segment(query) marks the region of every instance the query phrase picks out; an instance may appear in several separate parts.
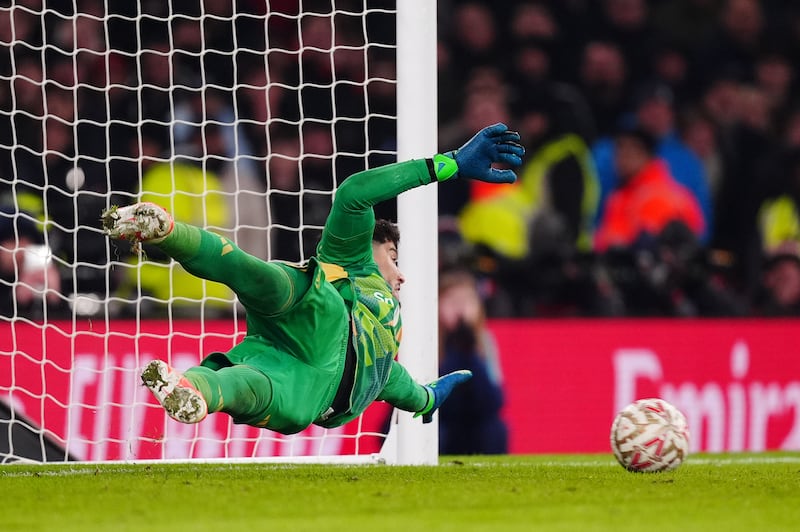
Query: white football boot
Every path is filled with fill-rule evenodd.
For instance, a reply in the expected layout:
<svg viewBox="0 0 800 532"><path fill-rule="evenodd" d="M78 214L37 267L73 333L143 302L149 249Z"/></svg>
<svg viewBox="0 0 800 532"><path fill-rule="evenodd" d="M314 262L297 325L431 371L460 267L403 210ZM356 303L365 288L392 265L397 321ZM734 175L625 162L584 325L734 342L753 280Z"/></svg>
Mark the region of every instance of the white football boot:
<svg viewBox="0 0 800 532"><path fill-rule="evenodd" d="M171 418L182 423L189 424L199 423L208 415L208 407L206 401L197 389L179 372L175 370L161 360L153 360L146 366L141 375L142 382L153 394Z"/></svg>
<svg viewBox="0 0 800 532"><path fill-rule="evenodd" d="M174 229L174 220L170 213L158 205L148 202L142 202L122 207L112 206L103 212L101 217L104 233L111 238L126 240L134 244L138 244L144 242L157 243L163 240Z"/></svg>

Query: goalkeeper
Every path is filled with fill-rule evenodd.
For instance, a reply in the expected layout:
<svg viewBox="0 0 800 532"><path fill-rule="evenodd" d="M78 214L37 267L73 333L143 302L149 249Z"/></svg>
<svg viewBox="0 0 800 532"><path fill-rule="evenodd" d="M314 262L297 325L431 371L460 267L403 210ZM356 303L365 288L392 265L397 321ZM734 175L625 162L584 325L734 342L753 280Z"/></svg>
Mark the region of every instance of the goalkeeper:
<svg viewBox="0 0 800 532"><path fill-rule="evenodd" d="M226 412L237 422L287 434L297 433L312 424L330 428L342 425L360 415L375 400L385 401L397 408L420 415L427 424L455 386L471 378L470 371L455 371L427 385L418 384L396 360L402 329L398 296L404 279L397 265L399 235L394 225L374 219L373 205L415 187L461 177L496 183L514 182L513 170L492 168L493 162L518 167L524 154L519 135L500 123L481 130L460 149L426 159L396 163L350 175L338 189L315 256L302 268L279 262L266 262L242 251L226 238L175 220L162 208L149 202L109 209L102 214L103 229L109 237L156 245L195 276L229 285L246 309L247 335L227 353L213 353L182 374L158 359L148 363L141 375L144 386L148 387L171 418L183 423L199 423L210 412Z"/></svg>

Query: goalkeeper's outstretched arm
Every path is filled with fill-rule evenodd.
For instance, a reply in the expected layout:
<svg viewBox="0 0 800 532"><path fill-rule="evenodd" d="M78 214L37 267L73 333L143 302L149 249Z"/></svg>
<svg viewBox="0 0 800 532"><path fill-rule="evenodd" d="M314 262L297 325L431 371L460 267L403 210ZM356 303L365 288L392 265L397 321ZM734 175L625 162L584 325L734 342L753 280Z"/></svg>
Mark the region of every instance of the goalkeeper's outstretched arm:
<svg viewBox="0 0 800 532"><path fill-rule="evenodd" d="M514 167L520 166L525 150L520 144L520 136L503 124L496 124L483 129L459 149L441 154L436 154L432 158L395 163L357 173L345 180L338 190L318 248L318 255L321 261L345 265L371 260L372 254L371 242L375 219L372 207L379 202L393 198L406 191L416 187L457 178L473 179L494 183L511 183L517 179L512 169L496 169L491 165L498 163Z"/></svg>

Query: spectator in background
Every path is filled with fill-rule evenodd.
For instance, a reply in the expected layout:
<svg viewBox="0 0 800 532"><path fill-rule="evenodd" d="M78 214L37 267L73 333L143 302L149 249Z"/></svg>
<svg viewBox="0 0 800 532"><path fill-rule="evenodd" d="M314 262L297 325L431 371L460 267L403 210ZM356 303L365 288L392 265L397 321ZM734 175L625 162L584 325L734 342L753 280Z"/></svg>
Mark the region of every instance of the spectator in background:
<svg viewBox="0 0 800 532"><path fill-rule="evenodd" d="M211 169L202 165L201 134L196 131L195 144L181 147L182 151L170 160L162 159L148 162L141 181L140 200L167 205L174 214L196 225L210 229L232 237L232 216L228 200L224 192L224 187L219 178ZM138 257L129 257L129 266L121 269L119 296L129 300L135 305L140 292L147 297L143 299L144 305L150 305L146 311L154 315L165 312L168 307L179 315L193 316L198 311L222 316L233 308L234 293L224 285L197 278L179 266L171 265L168 257L153 246L145 246L145 254L148 260L140 263ZM205 301L198 310L196 301ZM152 307L153 299L162 305Z"/></svg>
<svg viewBox="0 0 800 532"><path fill-rule="evenodd" d="M633 122L656 140L656 153L666 164L673 178L689 190L702 209L706 227L700 237L702 243L708 242L712 230L713 210L708 180L702 162L683 142L678 134L674 109L674 97L670 88L664 84L648 82L638 88L635 100ZM610 138L604 138L595 143L592 148L601 188L601 196L598 218L602 217L605 201L617 181L614 159L614 141Z"/></svg>
<svg viewBox="0 0 800 532"><path fill-rule="evenodd" d="M674 110L693 99L693 86L691 74L691 64L688 51L673 42L667 41L659 44L653 52L650 79L669 87L674 96Z"/></svg>
<svg viewBox="0 0 800 532"><path fill-rule="evenodd" d="M45 314L45 309L53 309L61 303L61 278L49 247L30 213L16 211L15 207L0 207L0 316L11 318L24 316L41 319Z"/></svg>
<svg viewBox="0 0 800 532"><path fill-rule="evenodd" d="M440 454L499 454L508 452L508 430L500 414L503 403L502 378L497 349L490 331L486 328L483 304L478 292L475 278L467 270L453 270L440 273L439 284L439 297L440 371L450 371L455 368L472 370L473 378L453 392L451 400L439 410Z"/></svg>
<svg viewBox="0 0 800 532"><path fill-rule="evenodd" d="M600 269L611 282L612 295L608 299L615 304L616 315L693 317L704 316L741 316L746 314L747 306L718 274L697 236L683 221L674 220L667 223L658 234L644 233L629 247L612 247L602 255Z"/></svg>
<svg viewBox="0 0 800 532"><path fill-rule="evenodd" d="M655 155L656 143L652 135L640 128L619 130L614 139L614 159L618 180L617 186L609 196L595 235L594 245L596 250L602 253L613 247L630 247L645 235L656 236L672 221L683 221L697 237L704 231L705 223L699 204L689 191L674 180L664 162Z"/></svg>
<svg viewBox="0 0 800 532"><path fill-rule="evenodd" d="M718 205L719 201L718 197L721 185L726 171L727 157L720 142L715 124L709 114L700 109L690 109L683 113L679 120L680 124L679 128L681 140L686 146L701 162L706 178L712 205Z"/></svg>
<svg viewBox="0 0 800 532"><path fill-rule="evenodd" d="M495 279L499 291L490 300L493 315L530 315L536 313L537 300L541 297L551 303L554 292L559 293L569 285L575 285L582 276L578 255L591 250L592 230L598 196L597 178L589 149L581 137L570 130L570 123L559 116L554 97L540 91L529 100L520 103L516 113L522 137L529 151L517 182L492 190L473 184L470 201L460 213L459 226L465 239L490 259L478 262L483 266L491 265L491 270L481 271Z"/></svg>
<svg viewBox="0 0 800 532"><path fill-rule="evenodd" d="M553 11L553 7L546 2L522 2L517 5L511 13L510 19L507 23L510 46L514 50L513 63L507 67L520 78L514 80L517 90L525 92L529 84L553 81L567 72L568 65L561 61L563 57L562 52L565 47L561 26Z"/></svg>
<svg viewBox="0 0 800 532"><path fill-rule="evenodd" d="M264 2L213 0L171 7L157 0L129 4L92 1L45 3L28 0L0 11L0 195L39 217L46 215L55 223L48 240L58 258L73 267L62 289L107 291L107 247L96 239L95 221L83 217L118 193L133 198L152 161L140 158L140 151L162 158L166 147L190 139L192 126L211 123L206 136L209 169L226 185L235 185L241 197L232 210L238 227L260 226L268 215L272 240L252 229L249 251L262 256L269 241L271 258L300 259L316 237L299 224L301 211L307 226L327 208L338 177L391 160L394 154L394 15L379 9L365 14L366 27L352 14L340 11L331 18L328 2L271 1L267 17ZM592 145L599 137L609 152L596 160L605 198L615 187L612 135L621 122L632 120L679 148L670 155L658 149L676 180L695 191L705 215L706 233L701 241L740 293L749 296L763 287L763 258L771 252L760 242L758 208L776 209L785 193L780 175L786 165L786 151L800 145L800 101L797 90L800 13L797 2L744 0L639 0L487 2L455 0L444 3L439 23L439 109L441 146L461 145L463 134L499 120L529 134L544 122L529 102L548 102L548 120ZM532 303L512 312L539 313L543 286L587 289L564 272L584 271L565 250L575 231L575 209L557 199L582 197L583 182L563 177L563 164L541 171L548 212L572 213L568 223L542 223L529 227L528 250L550 259L547 267L527 262L493 272L508 285L518 282L521 271L539 283L516 284L515 295ZM475 195L464 183L439 196L441 213L457 216ZM546 297L551 311L570 296L556 287ZM656 82L650 97L637 90L646 79ZM152 129L176 124L188 126L151 136ZM263 194L269 195L270 207L257 213ZM680 140L675 137L675 116L680 118ZM702 199L702 173L710 200ZM485 299L490 313L502 308ZM392 206L381 216L393 219Z"/></svg>
<svg viewBox="0 0 800 532"><path fill-rule="evenodd" d="M766 254L760 289L755 298L754 309L756 314L764 316L800 316L800 244L795 240L789 240L774 248Z"/></svg>
<svg viewBox="0 0 800 532"><path fill-rule="evenodd" d="M767 27L763 9L759 0L726 0L714 26L697 50L697 61L695 66L698 74L712 72L720 68L732 69L739 72L747 79L753 79L754 66L762 46L776 35L766 33Z"/></svg>
<svg viewBox="0 0 800 532"><path fill-rule="evenodd" d="M521 3L514 12L510 24L510 38L513 50L512 61L507 65L510 100L515 109L515 114L522 112L529 106L550 105L548 111L560 131L578 134L587 143L596 137L595 121L585 97L574 85L562 81L565 66L561 64L563 44L560 26L545 3Z"/></svg>
<svg viewBox="0 0 800 532"><path fill-rule="evenodd" d="M266 193L264 180L257 172L252 160L248 161L249 164L242 164L246 158L238 155L228 143L229 139L223 130L227 129L212 121L203 127L202 142L205 158L206 170L216 174L221 181L230 214L230 229L233 233L237 245L252 255L266 260L268 256L268 243L265 237L268 220Z"/></svg>
<svg viewBox="0 0 800 532"><path fill-rule="evenodd" d="M650 21L649 2L645 0L602 0L602 11L603 23L597 25L594 29L598 37L614 44L623 54L627 67L629 83L634 84L641 82L649 73L655 46L657 41L653 38L655 34Z"/></svg>
<svg viewBox="0 0 800 532"><path fill-rule="evenodd" d="M578 86L586 98L597 125L598 135L607 135L612 133L617 126L620 115L625 111L627 105L629 77L628 68L623 55L619 47L610 41L594 40L587 43L584 48L580 63Z"/></svg>
<svg viewBox="0 0 800 532"><path fill-rule="evenodd" d="M530 80L529 84L517 84L526 91L517 95L513 111L519 131L528 148L528 154L517 183L491 189L480 184L471 186L470 201L461 212L461 227L467 240L486 245L507 258L522 259L530 252L529 227L537 216L557 217L566 228L566 240L584 251L591 248L591 234L598 198L598 184L594 165L577 116L586 108L580 96L562 89L560 84ZM487 211L496 211L491 216ZM494 223L486 223L490 218Z"/></svg>
<svg viewBox="0 0 800 532"><path fill-rule="evenodd" d="M458 66L457 75L461 73L460 80L466 81L464 76L468 76L476 68L493 65L497 66L497 58L501 56L501 48L498 36L497 25L493 12L484 2L468 1L457 6L450 18L453 22L449 33L451 46L452 62Z"/></svg>
<svg viewBox="0 0 800 532"><path fill-rule="evenodd" d="M792 63L787 53L778 48L774 50L763 52L758 58L755 65L755 83L763 92L767 101L770 119L778 123L791 104L791 100L797 76L793 70Z"/></svg>
<svg viewBox="0 0 800 532"><path fill-rule="evenodd" d="M301 185L300 176L300 140L291 134L291 129L286 127L286 132L273 135L268 158L268 209L271 225L269 230L268 243L270 251L269 255L271 259L299 261L305 251L296 234L296 230L300 225L300 202L298 197ZM275 224L279 219L281 224Z"/></svg>
<svg viewBox="0 0 800 532"><path fill-rule="evenodd" d="M767 196L774 194L774 188L769 177L782 150L771 121L767 99L763 91L754 85L721 79L705 95L706 109L712 111L725 160L724 172L717 197L718 207L715 211L715 227L710 246L730 254L732 258L731 279L741 292L749 296L759 283L762 264L761 249L758 236L757 221L759 206Z"/></svg>
<svg viewBox="0 0 800 532"><path fill-rule="evenodd" d="M761 244L766 255L770 257L780 254L785 254L792 249L794 244L800 245L800 148L794 148L783 157L780 164L781 174L775 178L780 180L779 192L774 197L766 198L759 208L758 224ZM787 243L793 243L787 247Z"/></svg>
<svg viewBox="0 0 800 532"><path fill-rule="evenodd" d="M800 108L796 104L792 108L788 110L786 116L783 116L781 132L781 143L788 149L800 148Z"/></svg>
<svg viewBox="0 0 800 532"><path fill-rule="evenodd" d="M287 126L273 129L271 152L268 158L269 181L267 194L270 223L269 246L271 259L301 262L312 255L320 235L319 230L311 226L320 223L320 217L324 217L331 207L332 196L330 192L334 185L334 178L331 174L331 161L334 153L333 142L329 129L320 124L302 128L302 136L298 138L295 127Z"/></svg>
<svg viewBox="0 0 800 532"><path fill-rule="evenodd" d="M175 142L201 157L205 170L213 174L219 179L227 201L230 220L227 228L238 245L247 252L262 259L267 259L267 241L261 228L267 225L265 186L263 176L259 174L250 143L243 126L237 122L232 103L223 90L207 88L200 92L194 93L174 109L175 119L182 127L174 127L173 137Z"/></svg>
<svg viewBox="0 0 800 532"><path fill-rule="evenodd" d="M106 247L100 234L91 228L97 223L90 210L105 206L106 197L111 191L105 167L97 158L83 155L82 147L90 143L93 137L84 137L72 106L72 91L50 84L44 91L48 114L39 121L38 139L33 146L13 150L13 177L7 190L3 190L7 201L13 197L15 203L36 217L51 223L49 243L54 253L72 267L73 275L65 280L65 293L103 292L107 288L103 266L107 263Z"/></svg>
<svg viewBox="0 0 800 532"><path fill-rule="evenodd" d="M493 123L516 124L512 119L511 100L508 84L500 69L493 67L481 67L472 70L464 87L465 100L460 115L452 122L441 126L439 134L439 146L460 145L468 139L465 132L479 129ZM471 198L472 186L468 181L453 183L446 194L440 194L438 200L439 214L457 216Z"/></svg>

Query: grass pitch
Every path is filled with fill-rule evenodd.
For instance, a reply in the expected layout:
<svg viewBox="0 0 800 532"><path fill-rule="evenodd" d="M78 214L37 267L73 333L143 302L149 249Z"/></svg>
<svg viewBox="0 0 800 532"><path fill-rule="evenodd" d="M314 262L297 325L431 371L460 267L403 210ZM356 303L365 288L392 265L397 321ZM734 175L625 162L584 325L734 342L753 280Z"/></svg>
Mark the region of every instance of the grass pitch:
<svg viewBox="0 0 800 532"><path fill-rule="evenodd" d="M510 456L442 457L435 467L234 464L94 465L0 466L0 530L120 531L127 530L212 531L267 530L314 531L392 531L417 532L442 531L624 531L628 530L689 531L800 531L800 453L767 453L763 454L694 455L676 471L657 474L636 474L625 471L608 455Z"/></svg>

